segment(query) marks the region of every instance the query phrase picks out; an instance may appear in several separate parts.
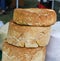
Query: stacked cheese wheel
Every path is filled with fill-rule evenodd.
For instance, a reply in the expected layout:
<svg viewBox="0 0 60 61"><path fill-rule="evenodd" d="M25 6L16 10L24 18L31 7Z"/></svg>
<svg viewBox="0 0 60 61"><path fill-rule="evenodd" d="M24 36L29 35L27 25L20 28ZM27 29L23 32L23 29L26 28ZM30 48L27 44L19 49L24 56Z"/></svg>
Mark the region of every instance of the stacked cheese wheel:
<svg viewBox="0 0 60 61"><path fill-rule="evenodd" d="M46 50L46 46L47 46L49 42L50 34L51 25L53 25L56 21L56 14L54 10L48 9L40 9L36 8L22 9L19 8L14 10L13 20L11 20L9 24L8 35L7 39L5 39L3 46L3 50L2 61L45 61Z"/></svg>

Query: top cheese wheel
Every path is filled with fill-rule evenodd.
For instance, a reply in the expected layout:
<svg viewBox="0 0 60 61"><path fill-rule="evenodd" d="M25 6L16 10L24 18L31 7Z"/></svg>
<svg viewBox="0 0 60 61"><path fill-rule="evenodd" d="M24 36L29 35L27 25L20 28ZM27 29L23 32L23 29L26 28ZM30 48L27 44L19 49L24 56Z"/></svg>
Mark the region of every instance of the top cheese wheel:
<svg viewBox="0 0 60 61"><path fill-rule="evenodd" d="M14 10L13 19L14 22L21 25L28 25L32 26L30 25L35 26L50 26L56 22L56 16L57 18L56 13L54 10L50 9L45 9L33 8L21 9L23 8L18 8Z"/></svg>

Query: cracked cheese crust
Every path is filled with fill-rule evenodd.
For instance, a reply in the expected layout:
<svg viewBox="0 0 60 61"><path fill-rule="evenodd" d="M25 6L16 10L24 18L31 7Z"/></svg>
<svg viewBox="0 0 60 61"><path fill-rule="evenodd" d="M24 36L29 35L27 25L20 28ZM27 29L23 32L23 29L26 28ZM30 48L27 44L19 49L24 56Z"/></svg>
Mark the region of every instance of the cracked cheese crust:
<svg viewBox="0 0 60 61"><path fill-rule="evenodd" d="M13 21L18 24L20 24L24 25L22 24L27 25L40 26L49 26L55 23L56 21L56 16L57 18L56 13L54 10L50 9L43 9L35 8L23 9L19 8L14 10Z"/></svg>
<svg viewBox="0 0 60 61"><path fill-rule="evenodd" d="M42 47L34 48L24 48L26 47L23 48L14 46L7 43L4 43L3 48L2 61L45 61L46 49L46 47Z"/></svg>
<svg viewBox="0 0 60 61"><path fill-rule="evenodd" d="M13 45L23 47L32 47L45 46L48 44L50 36L50 27L38 27L28 26L24 26L18 25L11 21L9 25L8 36L6 42L7 42Z"/></svg>

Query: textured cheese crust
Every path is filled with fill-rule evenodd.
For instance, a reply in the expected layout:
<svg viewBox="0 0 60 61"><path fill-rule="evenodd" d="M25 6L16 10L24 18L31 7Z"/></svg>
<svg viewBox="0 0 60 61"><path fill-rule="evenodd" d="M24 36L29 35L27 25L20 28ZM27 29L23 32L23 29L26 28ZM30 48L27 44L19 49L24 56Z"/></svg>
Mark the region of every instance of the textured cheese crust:
<svg viewBox="0 0 60 61"><path fill-rule="evenodd" d="M10 22L9 27L7 40L6 41L11 44L17 46L25 47L23 46L28 47L32 47L45 46L48 44L50 36L50 27L38 27L28 26L24 26L18 25L13 22Z"/></svg>
<svg viewBox="0 0 60 61"><path fill-rule="evenodd" d="M42 47L34 48L27 48L23 47L25 48L17 47L16 47L7 43L4 43L3 48L2 61L45 61L46 49L46 47Z"/></svg>
<svg viewBox="0 0 60 61"><path fill-rule="evenodd" d="M21 25L25 24L23 25L28 25L41 26L49 26L55 23L56 21L56 16L57 18L55 11L50 9L42 9L36 8L22 9L19 8L14 10L13 21L18 24L23 24Z"/></svg>

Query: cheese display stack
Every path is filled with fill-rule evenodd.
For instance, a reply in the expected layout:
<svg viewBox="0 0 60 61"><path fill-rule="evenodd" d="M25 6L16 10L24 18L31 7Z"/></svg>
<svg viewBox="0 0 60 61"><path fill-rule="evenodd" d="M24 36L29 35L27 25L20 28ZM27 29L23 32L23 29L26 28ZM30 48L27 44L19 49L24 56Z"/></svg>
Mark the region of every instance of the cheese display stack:
<svg viewBox="0 0 60 61"><path fill-rule="evenodd" d="M46 50L46 46L48 45L50 37L51 25L53 25L56 21L56 14L54 10L48 9L40 9L36 8L22 9L19 8L14 10L13 18L10 22L9 24L8 35L7 39L5 39L3 46L3 48L2 61L45 61Z"/></svg>

